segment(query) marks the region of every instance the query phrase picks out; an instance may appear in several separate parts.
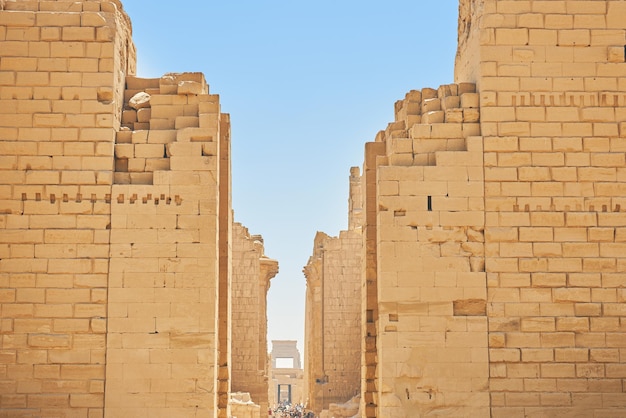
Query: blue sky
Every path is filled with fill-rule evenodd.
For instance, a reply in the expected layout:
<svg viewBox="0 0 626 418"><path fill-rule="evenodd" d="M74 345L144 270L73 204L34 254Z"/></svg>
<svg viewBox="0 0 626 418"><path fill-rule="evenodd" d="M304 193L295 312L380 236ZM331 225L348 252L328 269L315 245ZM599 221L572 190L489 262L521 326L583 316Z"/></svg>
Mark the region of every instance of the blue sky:
<svg viewBox="0 0 626 418"><path fill-rule="evenodd" d="M304 335L304 311L306 282L302 270L311 254L316 230L335 236L347 226L348 179L350 166L362 166L364 145L393 120L393 104L411 90L452 83L456 48L458 1L378 0L317 0L169 1L121 0L131 18L138 59L138 77L158 77L168 72L200 71L204 73L212 93L219 94L223 112L231 114L232 134L233 205L236 220L264 237L266 254L279 261L279 274L272 280L268 298L268 340L297 340L302 351Z"/></svg>

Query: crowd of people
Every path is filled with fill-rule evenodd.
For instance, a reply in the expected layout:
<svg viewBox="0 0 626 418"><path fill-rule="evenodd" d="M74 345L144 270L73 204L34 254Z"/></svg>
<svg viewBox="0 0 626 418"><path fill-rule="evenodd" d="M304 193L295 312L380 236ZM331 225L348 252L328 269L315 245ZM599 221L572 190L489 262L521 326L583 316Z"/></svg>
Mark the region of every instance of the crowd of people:
<svg viewBox="0 0 626 418"><path fill-rule="evenodd" d="M270 416L278 418L316 418L314 413L309 411L307 412L302 404L297 404L293 405L286 402L283 402L270 411Z"/></svg>

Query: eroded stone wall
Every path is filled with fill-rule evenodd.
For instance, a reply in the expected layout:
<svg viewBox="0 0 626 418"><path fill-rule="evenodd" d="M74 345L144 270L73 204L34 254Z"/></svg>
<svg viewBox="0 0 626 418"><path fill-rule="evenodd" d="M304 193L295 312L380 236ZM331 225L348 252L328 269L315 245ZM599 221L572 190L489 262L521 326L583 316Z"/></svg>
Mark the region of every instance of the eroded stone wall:
<svg viewBox="0 0 626 418"><path fill-rule="evenodd" d="M376 233L367 237L368 251L373 251L366 264L366 272L376 280L365 284L375 288L375 296L370 293L366 299L365 329L366 355L375 364L365 377L366 393L362 409L366 416L402 417L453 413L457 416L484 416L489 413L486 295L486 276L484 270L484 217L482 147L478 95L473 84L461 83L409 92L405 99L396 103L396 120L380 133L370 148L366 171L371 173L366 193L368 215L366 229L375 227Z"/></svg>
<svg viewBox="0 0 626 418"><path fill-rule="evenodd" d="M250 235L247 229L240 224L236 223L233 230L233 275L232 292L233 296L232 317L233 326L232 347L232 388L233 392L246 392L250 394L251 400L263 411L267 411L269 407L268 395L270 373L269 369L267 335L267 292L270 286L270 280L278 273L278 263L264 255L263 237L256 235Z"/></svg>
<svg viewBox="0 0 626 418"><path fill-rule="evenodd" d="M351 169L350 184L349 215L349 230L341 231L338 237L331 237L319 231L315 237L313 254L304 269L307 278L306 317L309 323L305 337L306 356L305 369L305 381L308 398L307 406L317 413L329 408L331 403L345 403L360 392L360 381L361 333L360 329L361 307L362 240L362 207L361 178L359 169L355 166Z"/></svg>
<svg viewBox="0 0 626 418"><path fill-rule="evenodd" d="M109 276L106 416L170 416L178 414L193 414L211 416L228 405L218 405L220 392L228 393L229 389L219 387L225 380L218 370L221 339L229 340L217 330L222 315L228 321L228 311L219 309L220 291L228 291L219 284L219 246L229 243L229 238L219 244L220 216L230 219L228 212L220 213L220 143L228 139L229 125L221 126L220 121L228 121L227 115L221 115L217 96L210 95L202 73L170 74L158 79L128 78L122 130L118 132L115 147L115 172L112 193L110 272ZM135 122L135 115L149 110L148 122Z"/></svg>

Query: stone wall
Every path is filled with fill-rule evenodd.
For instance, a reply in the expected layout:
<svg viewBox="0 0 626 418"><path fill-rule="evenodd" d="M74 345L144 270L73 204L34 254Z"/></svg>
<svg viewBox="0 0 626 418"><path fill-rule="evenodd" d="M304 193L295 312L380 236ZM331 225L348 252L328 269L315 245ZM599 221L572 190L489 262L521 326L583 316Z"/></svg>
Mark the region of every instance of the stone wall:
<svg viewBox="0 0 626 418"><path fill-rule="evenodd" d="M360 392L360 360L361 354L360 327L361 309L362 211L361 178L359 168L352 168L350 180L349 219L349 230L341 231L338 237L331 237L319 231L315 237L313 254L304 269L307 278L306 315L308 326L305 334L305 382L308 398L307 406L317 413L329 408L330 403L345 403Z"/></svg>
<svg viewBox="0 0 626 418"><path fill-rule="evenodd" d="M262 237L257 235L250 235L247 229L240 224L236 223L233 230L232 321L233 332L232 339L232 392L249 392L252 402L259 406L261 411L267 411L269 407L268 395L269 389L269 369L267 335L267 292L270 286L270 280L278 273L278 262L265 256Z"/></svg>
<svg viewBox="0 0 626 418"><path fill-rule="evenodd" d="M455 412L455 416L485 416L489 410L486 299L486 276L484 270L484 216L482 154L479 120L478 95L473 84L461 83L409 92L404 99L396 103L396 120L380 133L367 150L366 176L367 248L370 253L366 263L367 287L373 287L365 299L366 357L372 364L365 374L365 397L362 409L366 416L402 417ZM368 234L369 228L375 228L376 233Z"/></svg>
<svg viewBox="0 0 626 418"><path fill-rule="evenodd" d="M626 3L619 1L533 1L469 0L460 2L459 43L456 65L457 84L410 92L396 106L396 120L366 146L364 168L365 208L364 236L366 252L364 277L362 414L369 417L452 416L534 417L621 416L625 407L623 266L624 184L624 133L626 97L624 90L626 27Z"/></svg>
<svg viewBox="0 0 626 418"><path fill-rule="evenodd" d="M626 346L624 296L624 190L626 99L624 48L626 41L626 3L619 1L490 1L484 1L479 44L467 45L478 52L480 63L481 127L484 140L486 264L489 307L490 381L492 416L621 416L626 406L624 352Z"/></svg>
<svg viewBox="0 0 626 418"><path fill-rule="evenodd" d="M0 417L38 416L115 417L227 416L230 387L230 260L232 212L230 205L230 129L228 115L220 113L218 96L210 95L204 77L199 73L169 74L157 79L136 79L130 22L117 1L3 1L0 11L0 283L1 334L0 347Z"/></svg>
<svg viewBox="0 0 626 418"><path fill-rule="evenodd" d="M105 373L108 320L111 225L111 213L118 204L113 195L113 150L116 133L120 126L126 74L134 72L135 60L129 20L117 2L3 1L0 7L0 315L0 417L63 416L102 417L105 400Z"/></svg>
<svg viewBox="0 0 626 418"><path fill-rule="evenodd" d="M230 239L218 242L221 215L228 221L230 209L220 214L220 142L229 140L228 116L220 114L218 96L210 95L202 73L167 74L159 79L128 78L122 130L118 131L115 147L116 170L112 187L111 252L109 277L106 416L138 415L161 416L195 413L212 417L221 392L228 394L229 387L218 387L218 363L230 364L215 355L224 352L218 348L229 341L226 333L220 334L217 327L221 314L228 320L228 307L223 311L219 303L221 291L227 290L218 283L220 263L218 245L227 245ZM137 122L144 110L149 112L148 122ZM227 409L228 395L219 409ZM220 384L227 380L220 371Z"/></svg>

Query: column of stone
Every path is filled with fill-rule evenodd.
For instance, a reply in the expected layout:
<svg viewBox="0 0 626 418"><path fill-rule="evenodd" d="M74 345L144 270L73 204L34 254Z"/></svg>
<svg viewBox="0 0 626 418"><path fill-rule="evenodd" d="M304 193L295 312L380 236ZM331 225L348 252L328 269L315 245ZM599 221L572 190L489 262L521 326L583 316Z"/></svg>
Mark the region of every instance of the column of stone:
<svg viewBox="0 0 626 418"><path fill-rule="evenodd" d="M127 17L113 2L27 2L5 1L0 8L0 175L0 262L2 337L0 345L3 388L0 398L1 409L9 416L61 416L103 417L107 286L111 189L113 160L112 149L115 127L119 125L114 98L124 83L119 80L134 61L131 48L120 52L119 43L132 45Z"/></svg>

